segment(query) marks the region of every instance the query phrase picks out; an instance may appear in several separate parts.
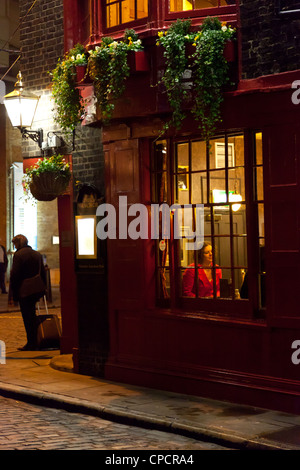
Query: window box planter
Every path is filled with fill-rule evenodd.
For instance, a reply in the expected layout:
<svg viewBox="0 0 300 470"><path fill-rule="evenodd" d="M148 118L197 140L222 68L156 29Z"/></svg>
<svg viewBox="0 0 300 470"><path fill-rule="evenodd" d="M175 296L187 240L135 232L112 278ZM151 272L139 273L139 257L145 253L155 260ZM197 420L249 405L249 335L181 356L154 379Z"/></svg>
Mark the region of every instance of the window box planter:
<svg viewBox="0 0 300 470"><path fill-rule="evenodd" d="M76 68L76 81L77 85L90 83L91 82L87 73L87 65L77 65Z"/></svg>
<svg viewBox="0 0 300 470"><path fill-rule="evenodd" d="M147 56L144 50L139 50L141 51L129 51L128 56L128 64L130 68L131 73L144 72L150 71L149 70L149 63L147 57Z"/></svg>
<svg viewBox="0 0 300 470"><path fill-rule="evenodd" d="M223 55L226 60L226 61L230 63L235 62L236 58L236 45L235 41L230 40L228 41L227 41L224 48ZM195 52L195 46L190 43L186 45L186 56L189 60L189 64L192 64L192 60L191 57Z"/></svg>
<svg viewBox="0 0 300 470"><path fill-rule="evenodd" d="M228 40L230 41L227 41L224 48L223 55L227 62L231 63L235 61L236 59L236 46L235 41Z"/></svg>

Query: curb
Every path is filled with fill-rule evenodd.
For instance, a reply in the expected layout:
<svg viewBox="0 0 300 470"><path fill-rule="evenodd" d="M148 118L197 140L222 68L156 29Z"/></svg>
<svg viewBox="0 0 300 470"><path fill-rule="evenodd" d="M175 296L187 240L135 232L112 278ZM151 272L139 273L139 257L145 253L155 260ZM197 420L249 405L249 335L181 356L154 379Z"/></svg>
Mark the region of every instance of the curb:
<svg viewBox="0 0 300 470"><path fill-rule="evenodd" d="M103 406L85 400L62 396L57 394L30 389L14 385L13 386L0 382L0 395L9 398L16 399L34 404L58 409L62 409L66 411L85 414L95 416L104 419L123 424L172 433L199 440L213 442L217 444L231 449L242 450L299 450L298 446L290 446L283 444L274 444L260 438L250 439L230 434L224 430L220 431L210 428L203 428L200 426L194 426L178 422L174 419L160 418L154 417L145 413L137 412L132 412L124 408L113 406Z"/></svg>

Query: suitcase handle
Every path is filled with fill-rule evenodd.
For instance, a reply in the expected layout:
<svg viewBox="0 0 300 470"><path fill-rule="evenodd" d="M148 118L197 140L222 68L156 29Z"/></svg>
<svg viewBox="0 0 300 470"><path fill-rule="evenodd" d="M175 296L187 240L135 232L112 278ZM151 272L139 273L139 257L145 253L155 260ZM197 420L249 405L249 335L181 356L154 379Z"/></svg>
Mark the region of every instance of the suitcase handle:
<svg viewBox="0 0 300 470"><path fill-rule="evenodd" d="M46 295L43 296L45 307L47 315L48 313L48 308L47 304ZM38 309L38 313L40 316L40 310L39 301L37 304Z"/></svg>

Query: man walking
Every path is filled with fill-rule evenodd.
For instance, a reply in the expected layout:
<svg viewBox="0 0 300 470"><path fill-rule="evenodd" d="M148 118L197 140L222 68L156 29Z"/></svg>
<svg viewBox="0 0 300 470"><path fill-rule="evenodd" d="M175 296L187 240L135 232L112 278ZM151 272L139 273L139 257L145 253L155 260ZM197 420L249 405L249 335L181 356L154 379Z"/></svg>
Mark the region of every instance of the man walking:
<svg viewBox="0 0 300 470"><path fill-rule="evenodd" d="M36 307L36 303L45 292L39 292L27 295L20 295L20 289L24 280L34 277L40 273L41 277L46 287L46 275L42 257L40 253L32 249L32 247L28 245L28 240L24 235L18 234L11 240L17 250L14 255L10 278L10 291L13 297L13 300L19 302L27 337L27 344L21 348L17 348L20 350L35 350L37 346L37 328Z"/></svg>

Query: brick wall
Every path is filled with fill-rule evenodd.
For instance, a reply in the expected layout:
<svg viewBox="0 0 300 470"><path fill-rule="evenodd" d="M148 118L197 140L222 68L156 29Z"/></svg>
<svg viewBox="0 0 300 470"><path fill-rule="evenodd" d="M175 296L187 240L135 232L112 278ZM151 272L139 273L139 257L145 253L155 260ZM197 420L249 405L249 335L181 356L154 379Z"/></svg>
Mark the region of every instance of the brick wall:
<svg viewBox="0 0 300 470"><path fill-rule="evenodd" d="M286 15L278 15L278 0L240 0L241 29L242 49L242 78L247 79L254 78L259 76L295 70L300 69L300 18L292 14ZM285 5L293 5L293 0L286 0Z"/></svg>
<svg viewBox="0 0 300 470"><path fill-rule="evenodd" d="M51 78L48 72L55 68L58 58L63 57L63 0L40 0L32 10L22 25L20 34L22 51L21 68L24 80L24 84L27 89L41 96L33 127L34 129L43 128L45 136L48 131L60 130L53 119L51 95ZM105 269L102 260L97 262L101 267L93 266L89 269L77 269L79 341L80 346L79 355L80 372L102 375L104 362L107 352L107 344L108 332L106 298L107 294ZM73 182L93 184L104 197L104 156L102 146L102 130L96 127L78 126L75 133L74 148L71 141L67 141L64 151L73 155ZM38 248L47 255L48 264L52 268L55 263L55 254L53 250L58 248L50 245L51 231L55 231L56 221L56 200L52 203L38 203ZM36 144L29 140L23 143L23 156L36 156L40 149ZM21 16L25 15L33 0L21 1ZM103 258L105 250L101 248L101 255ZM75 200L77 194L75 185Z"/></svg>
<svg viewBox="0 0 300 470"><path fill-rule="evenodd" d="M51 101L51 78L48 73L55 67L58 57L62 56L64 43L63 34L63 0L39 0L21 24L20 33L21 51L20 68L22 72L25 89L38 95L40 99L32 129L42 128L44 133L45 140L48 132L58 129L53 120L52 111L53 105ZM59 252L58 245L52 245L52 235L58 235L57 202L53 201L49 203L37 202L38 232L37 249L47 256L47 263L51 269L57 269L59 265ZM23 157L41 156L41 152L37 144L30 139L22 140L22 153ZM32 4L32 0L22 0L20 4L20 16L24 17Z"/></svg>
<svg viewBox="0 0 300 470"><path fill-rule="evenodd" d="M53 121L52 111L53 105L51 101L51 78L48 73L55 68L58 57L62 56L64 51L63 22L63 0L39 0L35 5L25 19L21 24L20 33L21 49L22 53L20 61L20 65L26 89L40 96L40 100L33 126L33 129L43 128L45 136L48 130L53 130L57 128ZM36 144L29 140L23 146L23 156L35 156L39 150ZM20 2L20 16L24 17L32 4L32 0L24 0Z"/></svg>
<svg viewBox="0 0 300 470"><path fill-rule="evenodd" d="M104 195L104 157L102 145L102 132L100 128L87 127L77 127L75 135L75 147L72 153L73 157L73 167L74 179L83 183L87 183L95 185L103 197Z"/></svg>

